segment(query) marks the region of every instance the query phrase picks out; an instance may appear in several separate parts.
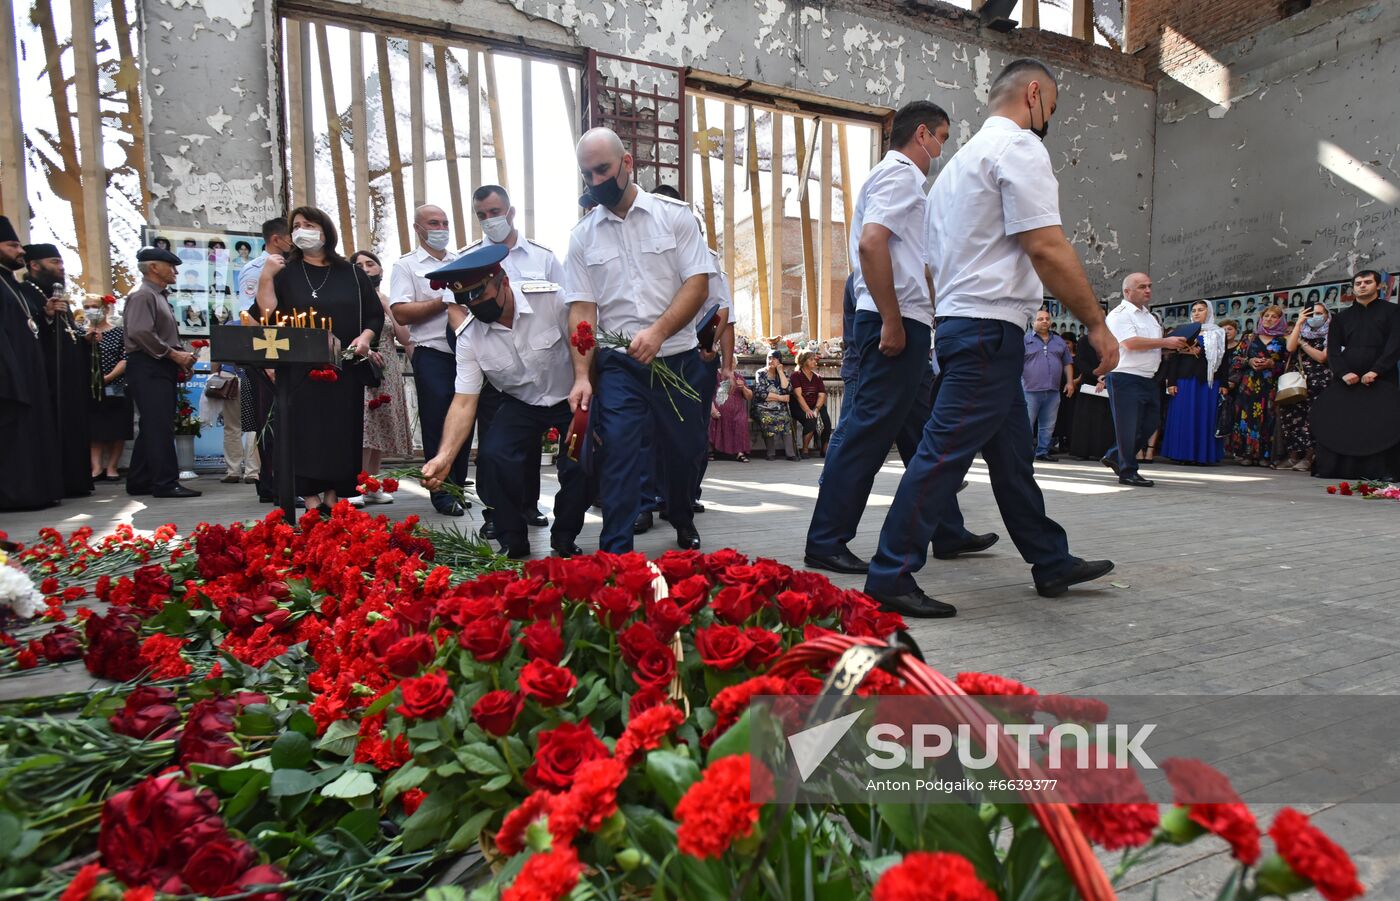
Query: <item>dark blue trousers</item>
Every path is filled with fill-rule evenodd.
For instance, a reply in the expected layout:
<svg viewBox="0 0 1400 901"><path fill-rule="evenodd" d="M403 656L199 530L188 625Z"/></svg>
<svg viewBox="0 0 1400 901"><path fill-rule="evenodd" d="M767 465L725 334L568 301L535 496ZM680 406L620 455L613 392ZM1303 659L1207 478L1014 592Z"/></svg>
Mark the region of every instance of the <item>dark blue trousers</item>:
<svg viewBox="0 0 1400 901"><path fill-rule="evenodd" d="M925 325L905 318L906 347L898 357L887 357L879 351L881 319L877 313L857 311L853 330L860 358L860 374L853 391L843 400L842 414L828 449L818 496L806 540L806 554L826 556L839 554L856 534L877 473L886 460L892 446L898 446L902 458L913 453L929 412L934 382L929 360L932 331ZM955 502L947 514L948 544L953 547L969 536Z"/></svg>
<svg viewBox="0 0 1400 901"><path fill-rule="evenodd" d="M708 434L709 412L717 390L717 377L720 361L718 356L712 361L699 360L704 380L699 390L701 407L704 414L704 421L696 424L704 433L704 449L694 464L694 479L692 500L698 501L701 494L701 484L708 467ZM650 465L643 462L641 480L641 512L651 512L668 509L668 505L661 492L666 479L665 471L666 461L654 452L653 444L649 435L644 443L644 458L650 457Z"/></svg>
<svg viewBox="0 0 1400 901"><path fill-rule="evenodd" d="M498 391L500 399L490 427L482 437L480 446L478 480L492 482L490 494L494 507L493 516L499 538L505 546L528 542L526 516L533 514L538 493L541 446L541 436L551 428L566 432L573 417L567 401L549 406L533 406ZM555 499L552 545L572 544L581 529L587 504L584 473L579 463L560 453L557 464L560 487Z"/></svg>
<svg viewBox="0 0 1400 901"><path fill-rule="evenodd" d="M956 508L956 493L975 455L980 452L988 465L994 497L1012 539L1039 582L1055 578L1074 565L1063 529L1046 515L1043 497L1034 478L1030 426L1020 379L1023 366L1023 328L996 320L951 317L939 320L937 349L941 372L938 392L917 451L908 465L882 529L878 551L871 561L865 590L885 594L904 594L917 588L914 576L925 564L930 540L940 549L946 511Z"/></svg>
<svg viewBox="0 0 1400 901"><path fill-rule="evenodd" d="M484 381L479 397L474 432L478 442L478 448L485 446L486 438L503 398L507 396L488 381ZM495 486L490 470L490 463L478 452L477 465L477 493L484 507L483 516L488 521L494 517L495 498L493 493ZM540 492L540 468L537 457L535 463L528 465L525 475L525 499L527 515L537 511ZM560 429L561 439L567 429ZM467 444L470 445L470 435Z"/></svg>
<svg viewBox="0 0 1400 901"><path fill-rule="evenodd" d="M693 487L693 499L698 501L701 495L701 484L707 472L709 459L709 432L710 412L718 387L718 376L721 366L721 355L716 353L715 360L706 362L702 359L700 364L703 372L700 393L703 417L700 427L704 435L704 448L697 461Z"/></svg>
<svg viewBox="0 0 1400 901"><path fill-rule="evenodd" d="M1109 373L1106 380L1117 442L1104 456L1118 464L1120 476L1130 476L1138 473L1137 453L1147 447L1152 433L1157 429L1160 421L1160 387L1155 379L1124 373Z"/></svg>
<svg viewBox="0 0 1400 901"><path fill-rule="evenodd" d="M139 428L133 447L126 484L127 492L144 493L173 490L178 487L179 468L174 442L174 420L176 409L179 366L167 359L159 359L137 352L128 355L126 374L128 391L139 417ZM10 440L22 440L18 435Z"/></svg>
<svg viewBox="0 0 1400 901"><path fill-rule="evenodd" d="M602 351L597 358L597 392L593 403L602 448L599 469L603 522L599 549L616 554L633 550L633 525L640 511L642 465L651 465L648 456L658 455L677 464L666 466L661 493L666 501L672 524L678 528L692 525L691 497L694 464L704 452L707 432L702 426L706 413L698 402L674 393L670 400L660 381L652 382L649 369L619 351ZM698 351L693 350L661 358L699 393L704 376ZM654 454L644 455L643 442L650 436Z"/></svg>
<svg viewBox="0 0 1400 901"><path fill-rule="evenodd" d="M453 398L456 369L455 356L430 348L416 347L412 359L425 461L437 455L441 440L446 416ZM470 434L455 458L449 478L459 486L467 480L472 439ZM432 498L435 507L448 502L449 495L442 493L433 493Z"/></svg>

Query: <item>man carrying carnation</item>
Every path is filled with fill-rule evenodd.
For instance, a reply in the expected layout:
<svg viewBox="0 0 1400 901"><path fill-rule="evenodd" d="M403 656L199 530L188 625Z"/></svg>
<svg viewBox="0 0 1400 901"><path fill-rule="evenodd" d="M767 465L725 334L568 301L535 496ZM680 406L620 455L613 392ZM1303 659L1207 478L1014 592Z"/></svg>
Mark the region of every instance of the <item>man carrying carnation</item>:
<svg viewBox="0 0 1400 901"><path fill-rule="evenodd" d="M509 249L501 244L484 244L429 275L433 282L446 284L457 301L448 307L449 323L456 332L456 392L448 412L438 454L424 466L424 485L434 490L450 470L457 453L471 433L486 380L503 394L490 430L482 437L479 451L493 476L492 495L496 533L504 552L516 560L531 556L526 517L534 513L534 494L527 486L526 474L538 461L540 435L552 428L564 433L572 418L567 399L573 380L570 342L566 340L567 314L556 283L534 280L513 284L501 264ZM555 553L565 558L581 552L574 542L583 524L586 490L581 466L565 453L558 456L560 489L556 497L551 543Z"/></svg>

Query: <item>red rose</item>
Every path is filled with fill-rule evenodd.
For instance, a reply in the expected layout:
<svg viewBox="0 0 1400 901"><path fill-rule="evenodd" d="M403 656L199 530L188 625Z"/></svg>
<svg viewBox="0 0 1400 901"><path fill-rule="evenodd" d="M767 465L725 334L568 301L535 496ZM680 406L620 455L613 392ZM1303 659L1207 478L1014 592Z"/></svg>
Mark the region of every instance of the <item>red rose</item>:
<svg viewBox="0 0 1400 901"><path fill-rule="evenodd" d="M695 639L696 647L704 664L726 672L744 663L744 659L752 647L752 643L742 630L732 625L716 625L696 630Z"/></svg>
<svg viewBox="0 0 1400 901"><path fill-rule="evenodd" d="M561 588L566 596L577 601L587 600L592 594L604 585L608 573L603 564L595 557L576 557L566 561L560 561L560 570L552 580Z"/></svg>
<svg viewBox="0 0 1400 901"><path fill-rule="evenodd" d="M668 598L657 601L648 606L646 613L646 621L660 642L669 642L671 638L691 621L691 616L682 610L676 602Z"/></svg>
<svg viewBox="0 0 1400 901"><path fill-rule="evenodd" d="M419 633L399 640L389 647L383 658L386 666L390 673L400 678L414 675L432 661L435 652L432 641L426 634Z"/></svg>
<svg viewBox="0 0 1400 901"><path fill-rule="evenodd" d="M179 740L180 759L186 764L199 763L228 767L237 764L239 759L234 752L238 746L232 736L238 703L231 698L215 697L198 702L191 708L187 722Z"/></svg>
<svg viewBox="0 0 1400 901"><path fill-rule="evenodd" d="M520 674L519 681L520 690L527 697L546 707L555 707L564 703L570 693L577 685L577 679L568 669L554 665L544 660L534 660L524 666Z"/></svg>
<svg viewBox="0 0 1400 901"><path fill-rule="evenodd" d="M670 598L687 614L692 614L702 607L708 598L711 584L704 576L696 575L684 579L670 588Z"/></svg>
<svg viewBox="0 0 1400 901"><path fill-rule="evenodd" d="M548 622L534 622L521 631L521 643L527 656L533 660L542 660L556 665L562 660L565 649L564 642L558 630Z"/></svg>
<svg viewBox="0 0 1400 901"><path fill-rule="evenodd" d="M128 682L136 678L144 668L139 656L140 644L138 639L139 619L127 609L118 607L110 609L106 616L91 616L85 625L88 642L88 649L84 658L87 669L95 676L118 682Z"/></svg>
<svg viewBox="0 0 1400 901"><path fill-rule="evenodd" d="M807 593L795 591L785 591L778 594L774 599L777 606L780 618L784 625L791 627L797 627L803 625L810 617L812 610L812 599Z"/></svg>
<svg viewBox="0 0 1400 901"><path fill-rule="evenodd" d="M429 720L436 719L445 714L455 696L448 685L448 678L445 672L437 671L417 678L405 680L399 684L404 702L397 709L400 714L410 719Z"/></svg>
<svg viewBox="0 0 1400 901"><path fill-rule="evenodd" d="M513 730L515 722L523 707L524 699L518 693L502 690L497 690L488 693L474 704L471 711L472 719L488 733L497 737L507 736Z"/></svg>
<svg viewBox="0 0 1400 901"><path fill-rule="evenodd" d="M676 673L676 662L674 654L670 648L657 644L645 651L634 663L632 677L642 689L648 687L664 688L669 685Z"/></svg>
<svg viewBox="0 0 1400 901"><path fill-rule="evenodd" d="M460 644L479 661L485 663L497 662L506 656L513 644L508 620L493 616L479 619L469 623L463 629L459 638Z"/></svg>
<svg viewBox="0 0 1400 901"><path fill-rule="evenodd" d="M82 648L76 631L66 626L59 625L55 627L39 641L45 659L51 662L63 662L79 659L82 655Z"/></svg>
<svg viewBox="0 0 1400 901"><path fill-rule="evenodd" d="M531 788L564 791L571 787L576 770L585 762L610 756L608 748L598 739L587 722L580 724L564 723L552 730L540 732L534 761L524 774L525 781Z"/></svg>
<svg viewBox="0 0 1400 901"><path fill-rule="evenodd" d="M140 739L152 738L158 740L167 737L166 732L180 723L180 710L175 706L176 694L172 690L150 686L142 686L133 691L127 698L124 707L108 719L112 730L119 734Z"/></svg>
<svg viewBox="0 0 1400 901"><path fill-rule="evenodd" d="M774 659L781 653L782 649L780 636L776 633L763 628L751 627L746 629L744 635L752 643L752 647L745 656L744 661L746 667L755 670L761 669Z"/></svg>
<svg viewBox="0 0 1400 901"><path fill-rule="evenodd" d="M195 850L181 872L182 879L192 892L212 896L235 894L237 879L256 861L256 852L245 842L225 838L203 844Z"/></svg>
<svg viewBox="0 0 1400 901"><path fill-rule="evenodd" d="M206 790L186 788L175 776L149 777L131 789L112 796L104 803L98 842L103 863L126 885L161 884L177 875L200 846L226 836L215 796Z"/></svg>
<svg viewBox="0 0 1400 901"><path fill-rule="evenodd" d="M621 628L626 622L641 606L641 601L636 595L615 586L605 586L592 593L591 605L600 622L608 628L615 631Z"/></svg>
<svg viewBox="0 0 1400 901"><path fill-rule="evenodd" d="M638 622L633 624L619 634L618 639L619 650L624 663L630 666L635 666L638 659L647 652L662 645L654 631L647 623Z"/></svg>
<svg viewBox="0 0 1400 901"><path fill-rule="evenodd" d="M636 694L630 696L628 708L629 717L634 718L645 712L665 703L669 700L667 693L663 688L655 686L642 687Z"/></svg>
<svg viewBox="0 0 1400 901"><path fill-rule="evenodd" d="M270 887L280 886L285 880L285 874L277 867L270 865L261 865L247 869L237 881L237 891L246 892L255 887L265 886ZM283 901L284 897L282 893L274 891L268 891L249 894L243 897L242 901Z"/></svg>
<svg viewBox="0 0 1400 901"><path fill-rule="evenodd" d="M714 598L711 605L717 619L735 625L741 625L752 617L763 606L763 596L755 586L751 584L724 587Z"/></svg>

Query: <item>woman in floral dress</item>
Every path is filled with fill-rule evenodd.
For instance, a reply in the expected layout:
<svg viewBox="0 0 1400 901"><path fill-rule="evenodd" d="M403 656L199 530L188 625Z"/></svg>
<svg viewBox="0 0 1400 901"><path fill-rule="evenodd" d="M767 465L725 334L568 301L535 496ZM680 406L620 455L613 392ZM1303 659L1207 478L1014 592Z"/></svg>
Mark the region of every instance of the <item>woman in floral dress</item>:
<svg viewBox="0 0 1400 901"><path fill-rule="evenodd" d="M1263 310L1257 332L1244 335L1240 343L1240 352L1233 357L1231 379L1235 387L1237 418L1230 439L1231 450L1239 463L1246 466L1270 465L1274 457L1273 444L1276 425L1275 389L1278 377L1282 374L1287 353L1285 336L1286 326L1282 308L1274 304Z"/></svg>
<svg viewBox="0 0 1400 901"><path fill-rule="evenodd" d="M783 366L780 351L774 350L768 355L766 367L755 372L753 393L754 407L760 428L760 434L764 442L766 459L771 460L775 459L775 441L782 441L786 459L793 461L798 460L794 447L789 403L792 389L790 380Z"/></svg>
<svg viewBox="0 0 1400 901"><path fill-rule="evenodd" d="M363 467L371 475L379 474L384 455L407 457L412 455L412 437L404 395L403 365L395 345L395 340L409 352L413 349L407 328L397 323L389 311L387 299L380 288L383 272L379 259L371 252L362 250L355 253L350 260L367 275L377 291L385 313L385 320L378 339L377 352L382 361L383 379L379 388L367 388L365 392L365 420L363 442ZM392 503L393 495L380 491L364 494L364 504Z"/></svg>
<svg viewBox="0 0 1400 901"><path fill-rule="evenodd" d="M1332 372L1328 365L1327 341L1330 325L1330 311L1322 303L1316 303L1300 311L1297 322L1287 337L1287 348L1292 356L1290 367L1300 366L1307 383L1307 399L1280 409L1284 440L1289 457L1282 465L1290 465L1296 471L1306 472L1311 470L1314 457L1314 443L1309 422L1312 400L1316 398L1332 383Z"/></svg>

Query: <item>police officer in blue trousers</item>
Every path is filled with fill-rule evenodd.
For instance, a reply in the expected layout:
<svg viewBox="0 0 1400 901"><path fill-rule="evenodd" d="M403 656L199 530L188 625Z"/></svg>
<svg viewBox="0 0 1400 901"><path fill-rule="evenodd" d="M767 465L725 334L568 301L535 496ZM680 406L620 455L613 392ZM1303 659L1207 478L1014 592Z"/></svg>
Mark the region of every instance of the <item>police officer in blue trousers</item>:
<svg viewBox="0 0 1400 901"><path fill-rule="evenodd" d="M875 477L894 444L911 453L930 408L935 376L930 363L933 312L924 264L924 182L949 135L948 114L930 101L914 101L896 112L888 154L872 170L855 203L849 250L855 295L854 340L859 358L854 390L844 399L840 423L828 448L828 456L806 540L805 562L810 566L843 573L864 573L868 565L846 547L857 531ZM955 498L943 512L935 546L942 558L985 550L998 540L996 534L975 535L966 530Z"/></svg>
<svg viewBox="0 0 1400 901"><path fill-rule="evenodd" d="M664 495L680 548L699 549L700 541L691 507L695 465L706 450L705 410L699 401L668 390L648 369L653 360L662 360L699 395L705 377L692 324L710 294L710 277L718 272L690 208L683 203L641 190L633 178L634 162L615 132L597 127L584 134L577 146L579 168L597 205L573 228L565 268L571 332L585 320L600 330L624 335L631 341L625 350L603 347L573 356L575 373L570 406L591 411L600 444L599 478L603 520L599 549L617 554L632 551L635 524L640 512L644 439L650 434L656 453L679 465L665 467ZM596 361L597 395L595 399L593 365Z"/></svg>
<svg viewBox="0 0 1400 901"><path fill-rule="evenodd" d="M926 595L914 579L924 565L929 539L935 540L961 480L979 451L987 463L994 497L1013 542L1031 568L1040 595L1055 598L1073 585L1101 577L1113 568L1111 561L1085 561L1070 554L1065 531L1046 515L1044 499L1034 477L1031 433L1021 381L1025 329L1047 289L1088 326L1088 339L1103 358L1099 373L1113 369L1119 350L1081 265L1060 224L1057 181L1043 141L1056 108L1057 85L1045 64L1024 58L1008 65L991 86L988 120L939 175L927 201L927 260L937 298L940 386L918 450L907 466L882 529L878 551L870 562L865 591L884 608L909 616L953 616L957 610Z"/></svg>
<svg viewBox="0 0 1400 901"><path fill-rule="evenodd" d="M456 302L447 315L457 324L455 393L446 417L443 437L436 456L424 466L424 484L431 490L440 487L473 427L483 386L488 379L502 395L491 429L480 441L479 451L493 480L494 519L503 551L514 560L531 555L526 516L533 510L533 499L527 497L527 471L539 461L541 435L553 427L565 432L573 418L566 398L574 381L561 285L543 280L512 281L501 264L510 249L502 244L485 244L428 275L433 282L446 284ZM551 543L554 553L565 558L581 552L575 543L586 508L584 476L579 464L560 454L558 465L560 489L556 497Z"/></svg>

